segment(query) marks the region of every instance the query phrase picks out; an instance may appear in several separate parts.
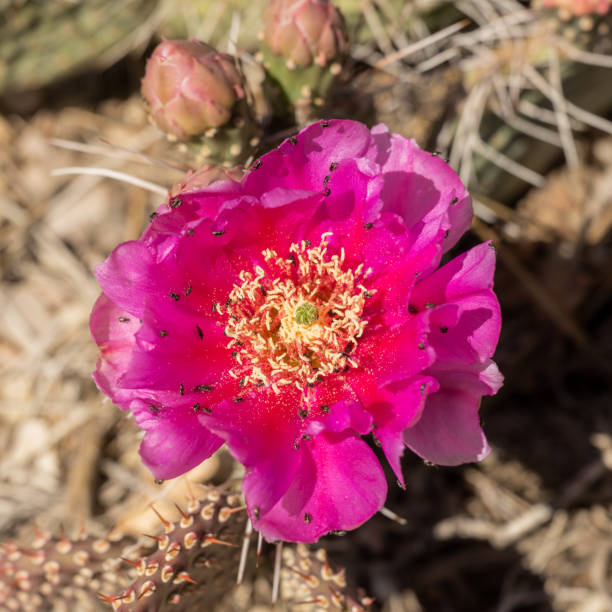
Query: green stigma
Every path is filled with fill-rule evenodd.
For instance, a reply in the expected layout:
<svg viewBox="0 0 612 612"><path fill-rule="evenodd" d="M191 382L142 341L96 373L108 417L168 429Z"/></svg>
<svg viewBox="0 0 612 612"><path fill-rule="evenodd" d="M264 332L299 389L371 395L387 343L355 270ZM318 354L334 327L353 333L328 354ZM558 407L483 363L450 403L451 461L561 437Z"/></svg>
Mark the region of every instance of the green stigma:
<svg viewBox="0 0 612 612"><path fill-rule="evenodd" d="M312 303L304 302L298 305L295 311L295 321L299 324L304 326L308 326L312 324L318 317L318 312L316 307Z"/></svg>

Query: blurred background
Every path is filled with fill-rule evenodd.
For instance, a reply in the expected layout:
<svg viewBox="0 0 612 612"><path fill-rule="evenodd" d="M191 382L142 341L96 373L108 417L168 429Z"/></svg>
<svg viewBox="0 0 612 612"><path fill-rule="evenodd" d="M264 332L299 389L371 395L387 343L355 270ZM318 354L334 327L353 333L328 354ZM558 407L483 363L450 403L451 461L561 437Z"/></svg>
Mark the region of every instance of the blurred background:
<svg viewBox="0 0 612 612"><path fill-rule="evenodd" d="M255 142L246 163L316 116L343 117L380 123L449 159L473 193L476 214L472 229L455 250L492 238L499 254L496 281L504 322L496 359L507 381L497 397L484 399L481 411L493 452L483 463L456 468L428 467L410 452L404 457L407 491L391 486L387 506L406 521L401 523L378 515L352 534L324 538L322 543L335 563L346 568L348 580L375 599L372 610L419 612L609 612L612 608L612 69L612 10L606 2L518 2L514 0L337 0L351 44L334 84L319 101L280 119L267 102L258 51L263 0L0 0L0 541L26 541L39 527L69 533L79 524L100 537L114 525L133 535L156 530L150 502L172 514L172 502L185 499L184 482L156 485L139 460L137 428L98 392L91 379L98 351L88 331L88 317L99 290L91 270L121 241L137 238L169 188L205 160L202 151L168 138L149 121L139 88L146 60L159 40L194 37L239 57L247 75L253 115L266 135ZM209 609L269 610L270 568L264 564L246 583ZM221 483L238 472L227 454L220 452L189 476L194 481ZM41 609L63 609L59 591ZM264 547L264 559L273 556L273 547ZM286 603L279 609L308 609Z"/></svg>

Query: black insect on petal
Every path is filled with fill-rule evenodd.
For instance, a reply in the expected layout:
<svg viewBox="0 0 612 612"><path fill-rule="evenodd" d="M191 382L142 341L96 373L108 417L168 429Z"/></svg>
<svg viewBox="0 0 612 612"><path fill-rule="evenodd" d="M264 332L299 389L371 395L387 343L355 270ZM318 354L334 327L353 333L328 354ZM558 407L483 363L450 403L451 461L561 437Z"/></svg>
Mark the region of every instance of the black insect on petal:
<svg viewBox="0 0 612 612"><path fill-rule="evenodd" d="M168 336L168 332L165 330L161 330L160 329L159 334L162 337L166 337Z"/></svg>
<svg viewBox="0 0 612 612"><path fill-rule="evenodd" d="M218 231L213 231L211 232L213 236L220 236L224 235L225 232L222 230Z"/></svg>
<svg viewBox="0 0 612 612"><path fill-rule="evenodd" d="M329 188L327 188L323 193L324 196L327 197L331 194L331 189Z"/></svg>
<svg viewBox="0 0 612 612"><path fill-rule="evenodd" d="M200 339L203 340L204 336L204 335L203 331L199 325L196 325L195 328L197 332Z"/></svg>
<svg viewBox="0 0 612 612"><path fill-rule="evenodd" d="M455 205L459 200L459 198L457 197L455 197L451 200L450 205Z"/></svg>
<svg viewBox="0 0 612 612"><path fill-rule="evenodd" d="M424 350L425 348L425 346L423 342L419 342L418 344L418 348L421 350Z"/></svg>
<svg viewBox="0 0 612 612"><path fill-rule="evenodd" d="M196 403L193 405L193 409L196 413L197 412L200 410L200 403Z"/></svg>
<svg viewBox="0 0 612 612"><path fill-rule="evenodd" d="M180 300L180 295L176 293L172 292L169 292L169 295L173 300L178 301Z"/></svg>
<svg viewBox="0 0 612 612"><path fill-rule="evenodd" d="M191 293L193 289L192 285L189 285L185 291L184 295L187 296Z"/></svg>
<svg viewBox="0 0 612 612"><path fill-rule="evenodd" d="M157 485L162 485L164 482L164 480L159 479L155 479L154 482Z"/></svg>
<svg viewBox="0 0 612 612"><path fill-rule="evenodd" d="M448 327L444 326L442 327L440 327L440 332L445 334L446 333L448 332Z"/></svg>
<svg viewBox="0 0 612 612"><path fill-rule="evenodd" d="M304 409L299 409L298 411L298 415L302 418L306 418L308 415L308 410Z"/></svg>
<svg viewBox="0 0 612 612"><path fill-rule="evenodd" d="M330 406L326 405L322 405L321 408L322 412L324 412L326 414L330 412Z"/></svg>
<svg viewBox="0 0 612 612"><path fill-rule="evenodd" d="M173 209L175 209L182 205L183 200L180 198L175 198L169 203L169 207Z"/></svg>
<svg viewBox="0 0 612 612"><path fill-rule="evenodd" d="M260 511L259 507L254 507L253 510L253 514L255 519L258 520L260 517Z"/></svg>
<svg viewBox="0 0 612 612"><path fill-rule="evenodd" d="M330 126L332 122L328 120L320 122L320 126L323 128L326 128Z"/></svg>
<svg viewBox="0 0 612 612"><path fill-rule="evenodd" d="M239 403L244 401L244 398L242 397L237 397L233 398L233 400L234 402Z"/></svg>
<svg viewBox="0 0 612 612"><path fill-rule="evenodd" d="M364 223L364 227L366 230L370 230L373 226L373 223L366 223L365 225Z"/></svg>
<svg viewBox="0 0 612 612"><path fill-rule="evenodd" d="M418 312L417 308L413 305L412 304L408 306L408 312L411 314L415 314Z"/></svg>
<svg viewBox="0 0 612 612"><path fill-rule="evenodd" d="M337 168L338 164L338 162L332 162L329 167L329 171L332 172Z"/></svg>
<svg viewBox="0 0 612 612"><path fill-rule="evenodd" d="M156 414L159 413L159 407L158 407L154 405L150 405L149 407L152 412Z"/></svg>
<svg viewBox="0 0 612 612"><path fill-rule="evenodd" d="M187 232L186 232L189 236L193 236L194 234L194 230L192 229L187 229Z"/></svg>
<svg viewBox="0 0 612 612"><path fill-rule="evenodd" d="M208 414L212 414L212 410L208 407L204 407L203 410L205 412Z"/></svg>
<svg viewBox="0 0 612 612"><path fill-rule="evenodd" d="M310 523L312 521L312 517L309 513L305 513L304 516L304 520L306 523Z"/></svg>
<svg viewBox="0 0 612 612"><path fill-rule="evenodd" d="M298 142L297 138L294 136L293 136L288 139L291 144L295 146Z"/></svg>
<svg viewBox="0 0 612 612"><path fill-rule="evenodd" d="M331 177L330 175L326 175L323 180L323 184L325 187L329 181Z"/></svg>
<svg viewBox="0 0 612 612"><path fill-rule="evenodd" d="M179 383L179 392L181 396L184 395L184 385L183 383Z"/></svg>
<svg viewBox="0 0 612 612"><path fill-rule="evenodd" d="M149 218L152 222L158 215L158 213L157 212L152 212L149 216Z"/></svg>
<svg viewBox="0 0 612 612"><path fill-rule="evenodd" d="M214 388L213 387L209 385L201 384L202 385L197 385L192 389L195 391L210 391Z"/></svg>
<svg viewBox="0 0 612 612"><path fill-rule="evenodd" d="M431 302L427 302L425 305L426 310L427 309L430 309L435 307L435 304Z"/></svg>
<svg viewBox="0 0 612 612"><path fill-rule="evenodd" d="M128 317L120 316L119 318L118 316L118 321L123 323L124 322L128 322L130 319Z"/></svg>
<svg viewBox="0 0 612 612"><path fill-rule="evenodd" d="M263 160L259 159L254 163L253 168L253 170L257 170L261 167L262 163L262 161Z"/></svg>

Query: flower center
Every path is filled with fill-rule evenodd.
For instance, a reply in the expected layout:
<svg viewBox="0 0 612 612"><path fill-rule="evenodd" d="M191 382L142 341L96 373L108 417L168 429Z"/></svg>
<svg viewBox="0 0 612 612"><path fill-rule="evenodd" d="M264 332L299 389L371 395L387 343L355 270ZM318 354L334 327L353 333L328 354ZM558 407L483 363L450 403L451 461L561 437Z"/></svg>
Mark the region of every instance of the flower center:
<svg viewBox="0 0 612 612"><path fill-rule="evenodd" d="M227 316L225 335L231 339L228 345L238 364L229 372L241 385L270 386L277 394L282 385L294 384L300 389L313 385L327 375L342 372L358 365L352 355L367 323L362 317L365 300L372 295L361 283L372 271L359 264L354 270L345 266L345 251L341 249L340 254L328 256L327 241L331 233L322 234L320 246L312 247L309 241L291 244L288 257L280 257L271 248L263 251L264 267L256 266L253 272L242 270L239 276L241 284L235 284L224 306L217 304L216 311Z"/></svg>
<svg viewBox="0 0 612 612"><path fill-rule="evenodd" d="M318 311L315 305L308 302L304 302L297 306L295 313L295 321L299 324L304 326L308 326L318 319Z"/></svg>

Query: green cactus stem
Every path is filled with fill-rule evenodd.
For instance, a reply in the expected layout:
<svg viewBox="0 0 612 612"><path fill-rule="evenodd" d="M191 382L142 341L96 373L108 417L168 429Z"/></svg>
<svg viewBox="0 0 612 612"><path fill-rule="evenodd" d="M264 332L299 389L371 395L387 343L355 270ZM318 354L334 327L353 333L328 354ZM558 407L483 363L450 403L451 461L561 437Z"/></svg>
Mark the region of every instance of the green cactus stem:
<svg viewBox="0 0 612 612"><path fill-rule="evenodd" d="M12 542L0 543L0 608L16 612L73 609L81 611L108 609L123 612L185 611L199 609L213 609L234 588L247 519L240 493L204 485L198 497L192 496L179 511L178 521L171 521L158 514L164 532L147 537L154 545L146 545L134 538L119 536L98 539L82 533L72 540L65 535L54 537L36 531L33 543L27 548ZM308 601L314 609L327 608L357 612L366 610L371 600L360 598L347 586L343 571L333 570L323 550L313 551L302 544L296 547L286 545L284 551L281 587L282 598L290 606L300 604L300 610L309 610Z"/></svg>

